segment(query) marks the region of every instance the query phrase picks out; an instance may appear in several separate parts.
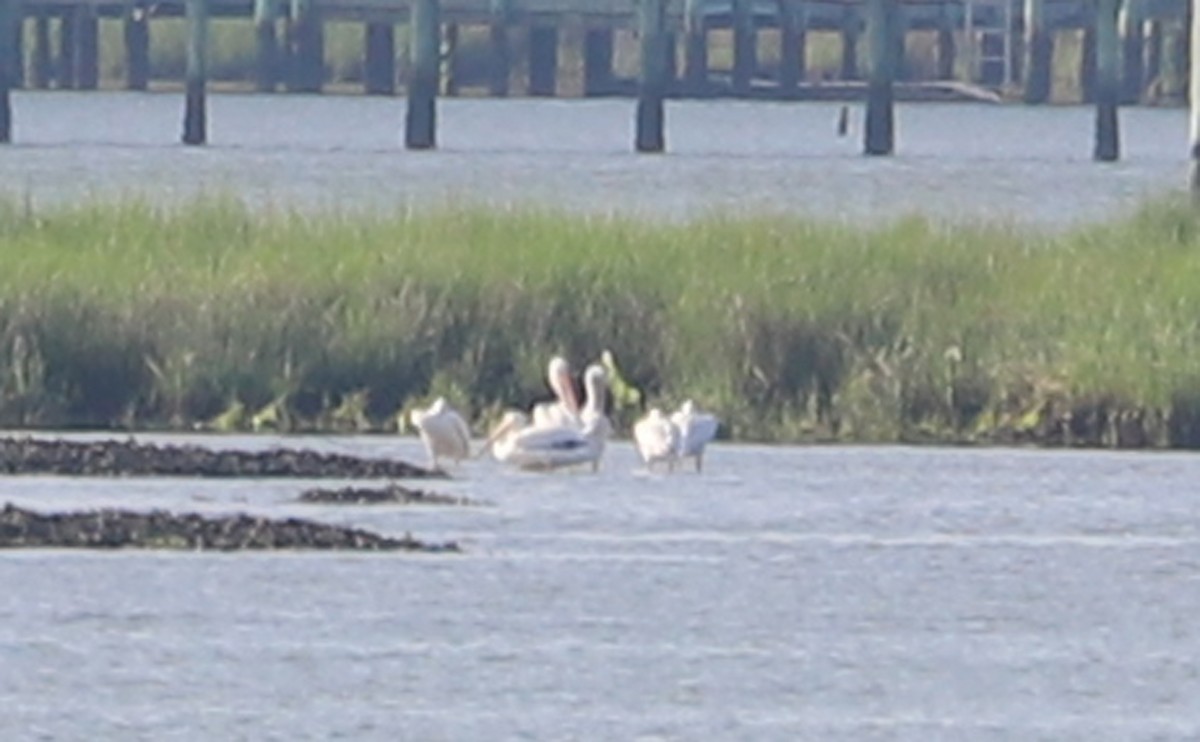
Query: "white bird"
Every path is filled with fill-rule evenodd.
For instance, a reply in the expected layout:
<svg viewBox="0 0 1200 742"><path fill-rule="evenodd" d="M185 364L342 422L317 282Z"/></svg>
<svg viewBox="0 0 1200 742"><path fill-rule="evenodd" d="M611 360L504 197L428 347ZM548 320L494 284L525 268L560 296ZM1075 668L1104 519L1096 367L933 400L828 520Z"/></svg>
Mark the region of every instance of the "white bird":
<svg viewBox="0 0 1200 742"><path fill-rule="evenodd" d="M715 438L719 425L718 419L713 415L696 411L694 402L688 398L671 417L671 421L679 431L678 457L682 459L690 457L694 459L697 472L701 471L703 457L706 445Z"/></svg>
<svg viewBox="0 0 1200 742"><path fill-rule="evenodd" d="M573 392L566 392L563 383L570 384L569 371L562 374L564 362L557 358L551 361L551 377L555 379L555 390L564 404L559 410L560 418L543 417L538 421L535 407L535 421L531 424L525 415L517 411L508 411L485 443L481 453L490 450L497 460L523 469L548 470L588 463L597 471L612 426L604 412L606 389L606 372L598 365L589 366L584 375L586 397L583 411L573 412L568 407L574 400Z"/></svg>
<svg viewBox="0 0 1200 742"><path fill-rule="evenodd" d="M649 468L660 462L666 463L668 471L672 471L679 455L680 430L660 408L655 407L635 423L632 429L634 441L638 452L644 464Z"/></svg>
<svg viewBox="0 0 1200 742"><path fill-rule="evenodd" d="M547 373L548 384L555 396L555 401L539 403L533 407L532 414L534 427L547 428L573 424L578 425L580 408L571 376L570 364L560 356L554 356L548 364Z"/></svg>
<svg viewBox="0 0 1200 742"><path fill-rule="evenodd" d="M522 412L509 411L485 443L483 451L491 450L494 457L500 462L528 470L551 470L590 462L596 470L608 433L606 418L594 419L580 427L576 424L542 427L528 425L528 419Z"/></svg>
<svg viewBox="0 0 1200 742"><path fill-rule="evenodd" d="M469 456L470 440L469 428L461 415L448 404L444 397L439 396L427 409L414 409L410 415L410 421L417 430L434 468L439 467L439 458L444 457L451 459L458 463Z"/></svg>

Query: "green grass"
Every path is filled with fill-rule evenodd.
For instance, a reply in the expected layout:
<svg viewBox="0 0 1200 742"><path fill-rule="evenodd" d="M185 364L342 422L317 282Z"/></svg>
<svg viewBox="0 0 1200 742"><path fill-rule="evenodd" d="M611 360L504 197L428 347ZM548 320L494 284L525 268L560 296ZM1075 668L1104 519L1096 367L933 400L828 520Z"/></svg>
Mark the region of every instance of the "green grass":
<svg viewBox="0 0 1200 742"><path fill-rule="evenodd" d="M652 403L672 405L689 396L718 412L736 438L885 440L986 438L998 431L1048 430L1102 410L1099 427L1111 428L1120 413L1146 415L1147 436L1161 443L1192 445L1189 418L1200 394L1200 221L1187 203L1155 202L1128 220L1057 234L1001 226L947 227L911 218L873 229L779 217L719 218L680 224L526 211L453 208L417 213L310 213L250 210L232 198L213 198L190 206L163 207L132 200L32 209L11 201L0 209L0 420L9 425L190 426L225 415L225 424L250 427L254 413L289 428L386 428L402 408L443 392L478 420L544 395L543 367L551 353L565 353L581 367L608 347ZM1079 429L1086 440L1114 433Z"/></svg>

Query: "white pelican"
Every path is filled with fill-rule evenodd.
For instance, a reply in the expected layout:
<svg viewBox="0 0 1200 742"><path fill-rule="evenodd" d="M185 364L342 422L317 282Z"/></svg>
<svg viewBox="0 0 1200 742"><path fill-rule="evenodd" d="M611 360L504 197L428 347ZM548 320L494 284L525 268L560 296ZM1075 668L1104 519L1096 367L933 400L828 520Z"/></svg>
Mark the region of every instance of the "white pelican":
<svg viewBox="0 0 1200 742"><path fill-rule="evenodd" d="M469 429L463 417L447 403L444 397L439 396L427 409L414 409L410 415L410 421L417 430L434 468L439 467L439 457L447 457L458 463L469 456L470 436Z"/></svg>
<svg viewBox="0 0 1200 742"><path fill-rule="evenodd" d="M694 459L697 472L701 471L705 446L714 439L719 425L718 419L713 415L696 411L694 402L688 398L671 417L671 422L679 429L679 438L678 455L680 459L690 457Z"/></svg>
<svg viewBox="0 0 1200 742"><path fill-rule="evenodd" d="M666 462L668 471L672 471L679 455L680 430L660 408L655 407L635 423L632 430L635 444L639 454L647 468L653 468L655 463Z"/></svg>
<svg viewBox="0 0 1200 742"><path fill-rule="evenodd" d="M596 470L609 431L606 418L592 419L581 427L577 423L547 427L530 426L524 413L509 411L484 444L484 451L490 449L497 460L526 470L551 470L590 462Z"/></svg>
<svg viewBox="0 0 1200 742"><path fill-rule="evenodd" d="M554 356L549 362L547 372L547 381L556 398L554 402L545 402L535 405L532 412L534 427L554 427L574 424L578 425L580 409L573 382L569 363L560 356Z"/></svg>

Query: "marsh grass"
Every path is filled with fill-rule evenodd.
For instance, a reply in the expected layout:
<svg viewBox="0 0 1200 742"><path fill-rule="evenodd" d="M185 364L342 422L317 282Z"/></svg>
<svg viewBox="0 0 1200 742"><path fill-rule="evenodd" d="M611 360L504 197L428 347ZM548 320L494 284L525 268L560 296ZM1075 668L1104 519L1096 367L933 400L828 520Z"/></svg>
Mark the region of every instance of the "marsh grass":
<svg viewBox="0 0 1200 742"><path fill-rule="evenodd" d="M280 427L290 429L389 429L403 409L441 393L481 421L545 395L543 367L551 353L564 353L581 367L608 347L651 404L672 405L690 396L723 417L728 435L745 439L940 440L986 438L998 431L1067 431L1083 442L1119 443L1118 423L1136 412L1150 442L1200 445L1200 221L1186 202L1151 203L1129 219L1058 234L999 225L945 226L912 217L873 228L778 217L714 217L686 224L466 206L394 213L251 210L233 198L216 196L182 207L127 200L41 208L0 201L0 421L7 425ZM616 411L626 425L637 410Z"/></svg>

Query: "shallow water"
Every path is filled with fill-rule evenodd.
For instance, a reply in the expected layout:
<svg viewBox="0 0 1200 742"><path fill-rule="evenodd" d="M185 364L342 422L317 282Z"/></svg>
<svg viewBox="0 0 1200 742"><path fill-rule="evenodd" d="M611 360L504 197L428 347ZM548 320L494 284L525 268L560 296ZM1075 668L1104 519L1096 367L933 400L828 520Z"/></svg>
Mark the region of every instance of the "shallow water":
<svg viewBox="0 0 1200 742"><path fill-rule="evenodd" d="M598 475L512 473L489 461L470 462L452 482L423 485L489 502L480 508L300 505L293 500L310 481L8 477L0 481L0 500L51 510L109 506L306 516L463 544L463 555L246 554L28 551L0 553L0 739L536 739L1093 740L1194 739L1200 732L1199 532L1195 516L1200 458L1181 454L864 447L714 446L703 473L647 474L626 444L616 444ZM285 442L365 455L422 456L413 439L308 437ZM273 446L279 439L158 437L226 447Z"/></svg>
<svg viewBox="0 0 1200 742"><path fill-rule="evenodd" d="M210 95L210 146L190 149L178 144L183 98L177 94L49 92L14 93L15 144L0 150L4 192L37 204L133 194L154 200L180 200L201 192L227 192L261 207L386 208L465 202L501 207L548 206L595 214L615 213L675 219L711 214L799 213L837 220L877 220L915 213L956 221L1005 220L1055 227L1126 213L1145 199L1182 189L1187 181L1187 114L1183 109L1129 108L1121 113L1123 160L1108 165L1092 162L1094 109L1082 106L999 106L983 104L902 104L897 107L897 156L885 158L862 157L861 104L853 107L851 136L840 138L833 133L841 104L672 100L667 107L668 155L642 156L632 154L633 100L445 99L439 105L439 150L407 153L400 147L404 99L356 96Z"/></svg>

